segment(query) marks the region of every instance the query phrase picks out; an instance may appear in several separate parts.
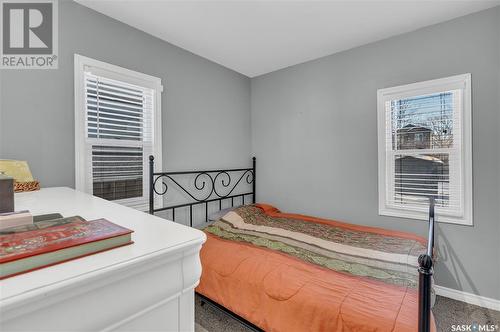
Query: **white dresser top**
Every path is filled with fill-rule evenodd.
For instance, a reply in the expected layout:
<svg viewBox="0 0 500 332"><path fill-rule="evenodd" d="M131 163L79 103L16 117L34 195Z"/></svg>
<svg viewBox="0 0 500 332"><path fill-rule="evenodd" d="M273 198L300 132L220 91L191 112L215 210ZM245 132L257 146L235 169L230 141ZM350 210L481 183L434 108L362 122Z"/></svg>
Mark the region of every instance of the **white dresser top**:
<svg viewBox="0 0 500 332"><path fill-rule="evenodd" d="M113 270L131 262L135 262L159 255L163 255L193 247L198 246L206 240L206 235L199 230L185 226L89 195L69 188L60 187L43 189L33 192L15 194L15 210L30 210L33 215L52 213L61 213L64 217L78 215L88 220L105 218L114 223L133 230L132 238L134 244L114 249L20 275L0 281L0 305L45 292L51 289L69 286L73 282L107 271Z"/></svg>

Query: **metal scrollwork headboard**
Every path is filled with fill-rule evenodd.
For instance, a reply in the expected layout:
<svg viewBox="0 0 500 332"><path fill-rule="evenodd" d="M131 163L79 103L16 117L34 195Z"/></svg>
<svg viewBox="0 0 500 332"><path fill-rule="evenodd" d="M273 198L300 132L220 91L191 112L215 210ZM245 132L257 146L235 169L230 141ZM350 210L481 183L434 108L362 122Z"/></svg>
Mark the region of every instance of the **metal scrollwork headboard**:
<svg viewBox="0 0 500 332"><path fill-rule="evenodd" d="M231 200L231 206L234 206L234 198L240 198L245 205L245 197L252 196L252 203L255 203L256 175L256 157L252 158L252 168L245 168L214 170L188 171L162 172L154 172L154 155L149 156L149 172L150 176L149 187L149 213L154 214L161 211L172 210L172 219L175 220L175 209L189 207L189 212L190 226L193 226L193 206L205 204L205 220L208 221L208 204L212 202L218 202L221 211L223 200ZM169 185L173 185L191 200L187 203L155 208L155 197L168 195ZM178 178L183 175L195 177L191 187L182 184ZM238 192L239 186L245 184L252 186L252 190L248 192Z"/></svg>

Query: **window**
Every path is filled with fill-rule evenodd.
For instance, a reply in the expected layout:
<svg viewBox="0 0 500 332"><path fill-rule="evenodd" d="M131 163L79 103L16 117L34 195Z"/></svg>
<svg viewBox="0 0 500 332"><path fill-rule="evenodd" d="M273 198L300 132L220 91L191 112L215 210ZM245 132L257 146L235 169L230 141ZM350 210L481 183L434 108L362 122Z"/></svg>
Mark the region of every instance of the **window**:
<svg viewBox="0 0 500 332"><path fill-rule="evenodd" d="M149 175L148 157L152 154L156 157L156 167L162 167L157 163L161 162L161 96L162 88L160 79L116 66L81 56L75 54L75 127L76 189L99 197L142 210L147 210L148 197Z"/></svg>
<svg viewBox="0 0 500 332"><path fill-rule="evenodd" d="M378 90L378 143L379 165L379 214L416 219L427 219L429 197L435 198L437 221L472 225L472 180L471 125L471 74L465 74L442 79Z"/></svg>

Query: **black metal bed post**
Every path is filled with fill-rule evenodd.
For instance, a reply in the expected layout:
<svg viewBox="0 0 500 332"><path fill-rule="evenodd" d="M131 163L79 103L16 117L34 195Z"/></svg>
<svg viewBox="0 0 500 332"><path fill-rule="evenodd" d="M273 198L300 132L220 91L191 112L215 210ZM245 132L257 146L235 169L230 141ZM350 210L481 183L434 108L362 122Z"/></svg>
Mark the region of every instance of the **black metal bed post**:
<svg viewBox="0 0 500 332"><path fill-rule="evenodd" d="M253 202L255 205L256 201L256 157L254 157L252 158L253 164L253 180L252 184L253 198Z"/></svg>
<svg viewBox="0 0 500 332"><path fill-rule="evenodd" d="M429 218L428 241L426 254L420 255L418 259L419 266L418 273L419 271L418 302L418 332L430 332L431 320L431 291L432 285L433 265L434 235L434 221L435 217L434 206L434 198L430 197Z"/></svg>
<svg viewBox="0 0 500 332"><path fill-rule="evenodd" d="M150 154L149 159L149 214L154 214L154 156Z"/></svg>

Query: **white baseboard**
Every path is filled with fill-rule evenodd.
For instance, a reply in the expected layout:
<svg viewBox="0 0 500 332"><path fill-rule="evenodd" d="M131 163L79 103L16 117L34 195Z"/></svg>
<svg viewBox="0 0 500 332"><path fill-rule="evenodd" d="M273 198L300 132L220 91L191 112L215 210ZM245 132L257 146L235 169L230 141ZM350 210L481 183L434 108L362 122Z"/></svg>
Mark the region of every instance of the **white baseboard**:
<svg viewBox="0 0 500 332"><path fill-rule="evenodd" d="M436 294L445 297L460 301L479 306L493 310L500 311L500 300L498 300L481 296L441 286L435 285L434 287Z"/></svg>

